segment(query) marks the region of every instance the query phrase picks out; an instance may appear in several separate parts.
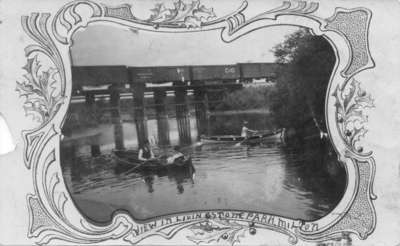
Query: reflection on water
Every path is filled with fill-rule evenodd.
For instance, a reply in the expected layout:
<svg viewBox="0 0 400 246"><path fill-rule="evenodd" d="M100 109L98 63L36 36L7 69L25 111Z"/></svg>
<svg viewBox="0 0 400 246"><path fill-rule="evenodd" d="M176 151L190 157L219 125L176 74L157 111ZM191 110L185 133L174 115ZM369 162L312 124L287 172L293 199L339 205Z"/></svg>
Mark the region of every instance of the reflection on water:
<svg viewBox="0 0 400 246"><path fill-rule="evenodd" d="M103 222L109 221L114 210L127 210L134 218L143 219L184 211L211 209L229 209L259 211L297 219L314 220L322 217L336 206L343 194L346 183L346 175L327 141L316 138L300 143L267 143L255 146L237 146L233 144L215 144L182 146L181 151L192 156L192 165L155 171L141 171L119 166L111 154L113 138L107 136L113 133L112 126L103 125L100 130L99 144L101 145L101 155L92 158L90 154L90 147L69 146L64 143L62 151L62 163L64 176L68 187L76 204L83 213L94 221ZM124 133L128 135L126 142L134 142L133 124L124 124ZM171 126L171 143L177 142L177 134ZM210 130L220 132L224 125L214 123L221 128ZM191 134L196 135L194 127ZM225 128L230 129L232 125ZM267 124L264 120L263 125Z"/></svg>

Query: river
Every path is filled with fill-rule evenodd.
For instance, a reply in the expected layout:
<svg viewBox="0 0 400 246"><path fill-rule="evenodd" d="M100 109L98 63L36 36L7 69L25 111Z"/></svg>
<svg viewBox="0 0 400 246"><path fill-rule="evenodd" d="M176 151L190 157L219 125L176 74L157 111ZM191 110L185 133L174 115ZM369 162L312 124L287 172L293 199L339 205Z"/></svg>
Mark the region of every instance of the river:
<svg viewBox="0 0 400 246"><path fill-rule="evenodd" d="M252 146L237 146L233 144L197 144L196 119L190 117L192 145L181 146L181 151L192 156L192 165L186 168L173 169L161 172L135 172L119 167L111 155L113 144L113 126L105 123L93 129L87 129L83 132L93 131L100 134L99 141L101 156L91 158L89 145L78 146L72 154L62 141L62 168L66 184L78 209L90 220L101 223L110 221L114 212L118 210L126 211L136 219L146 219L169 214L186 211L217 209L227 209L263 212L295 219L315 220L324 216L335 207L340 200L346 187L346 175L343 166L338 162L335 154L329 146L329 141L315 137L301 143L287 142L275 142ZM231 134L240 130L240 123L243 118L250 120L253 128L271 126L266 115L239 116L225 116L213 116L208 130L210 134ZM136 148L135 127L133 123L123 123L126 148ZM178 145L179 142L175 118L169 119L171 145ZM148 120L148 125L150 140L156 142L157 129L155 120ZM80 135L78 130L72 134Z"/></svg>

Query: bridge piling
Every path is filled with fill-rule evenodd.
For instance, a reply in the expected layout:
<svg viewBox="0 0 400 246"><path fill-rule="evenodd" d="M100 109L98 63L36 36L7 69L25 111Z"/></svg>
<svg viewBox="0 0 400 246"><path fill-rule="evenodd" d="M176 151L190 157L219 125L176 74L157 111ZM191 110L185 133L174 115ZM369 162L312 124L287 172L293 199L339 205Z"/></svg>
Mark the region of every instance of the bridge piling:
<svg viewBox="0 0 400 246"><path fill-rule="evenodd" d="M202 90L198 89L200 90L194 90L194 95L195 105L194 103L196 117L196 121L198 134L199 139L201 135L206 134L207 134L207 118L208 104L208 100L206 90Z"/></svg>
<svg viewBox="0 0 400 246"><path fill-rule="evenodd" d="M87 109L88 107L88 112L90 112L90 115L94 121L96 120L96 116L92 114L95 114L95 94L89 91L85 93L85 102ZM93 143L91 143L90 146L91 152L91 156L96 157L101 155L100 147L99 144Z"/></svg>
<svg viewBox="0 0 400 246"><path fill-rule="evenodd" d="M114 133L115 149L120 150L121 150L125 149L124 144L124 138L122 121L120 111L120 96L119 89L114 86L112 86L108 89L110 89L110 104L112 108L112 122L114 126Z"/></svg>
<svg viewBox="0 0 400 246"><path fill-rule="evenodd" d="M181 144L189 144L191 143L191 139L190 122L189 113L187 103L187 92L186 88L179 88L179 83L175 83L173 84L178 86L175 91L176 114L176 116L178 128L179 139Z"/></svg>
<svg viewBox="0 0 400 246"><path fill-rule="evenodd" d="M147 128L147 120L145 116L145 99L144 101L145 84L143 83L137 83L132 86L133 87L134 107L134 119L136 127L137 137L139 146L143 146L145 140L147 140L148 133Z"/></svg>
<svg viewBox="0 0 400 246"><path fill-rule="evenodd" d="M166 91L162 89L156 89L158 90L154 90L154 95L156 114L157 125L158 137L159 145L169 145L170 143L169 131L168 116L166 109Z"/></svg>

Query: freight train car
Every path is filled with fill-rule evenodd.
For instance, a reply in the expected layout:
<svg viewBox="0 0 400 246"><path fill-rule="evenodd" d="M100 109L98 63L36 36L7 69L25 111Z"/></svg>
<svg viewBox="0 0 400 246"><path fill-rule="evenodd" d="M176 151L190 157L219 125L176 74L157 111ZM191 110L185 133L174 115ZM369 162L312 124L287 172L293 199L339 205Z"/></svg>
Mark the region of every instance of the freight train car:
<svg viewBox="0 0 400 246"><path fill-rule="evenodd" d="M206 81L210 82L215 81L235 81L240 78L240 70L237 64L232 64L234 65L216 65L194 66L190 66L192 78L191 76L192 81Z"/></svg>
<svg viewBox="0 0 400 246"><path fill-rule="evenodd" d="M129 83L129 79L128 72L125 66L72 66L72 80L73 92L76 92L85 88L93 88L101 86L106 86L113 85L122 86L127 83Z"/></svg>
<svg viewBox="0 0 400 246"><path fill-rule="evenodd" d="M163 66L159 67L128 67L130 73L131 79L131 83L156 83L175 82L179 82L177 81L183 82L191 80L190 75L190 71L188 66Z"/></svg>
<svg viewBox="0 0 400 246"><path fill-rule="evenodd" d="M274 80L277 76L281 64L271 63L238 63L240 64L218 65L188 66L172 66L150 67L103 66L73 66L72 71L73 91L75 93L85 87L97 87L112 84L122 88L125 84L137 84L135 83L146 84L150 83L159 84L169 82L186 82L191 81L193 85L199 84L203 85L218 84L223 83L250 82L254 79L265 78L268 80Z"/></svg>

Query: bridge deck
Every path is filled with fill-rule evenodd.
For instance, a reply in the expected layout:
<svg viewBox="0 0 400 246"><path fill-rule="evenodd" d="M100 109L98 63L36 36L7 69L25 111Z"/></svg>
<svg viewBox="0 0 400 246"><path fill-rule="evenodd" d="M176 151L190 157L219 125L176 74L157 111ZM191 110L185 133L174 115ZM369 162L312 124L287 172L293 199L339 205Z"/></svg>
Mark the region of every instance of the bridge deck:
<svg viewBox="0 0 400 246"><path fill-rule="evenodd" d="M206 90L213 91L211 90L232 89L239 89L243 87L244 86L240 83L225 83L221 84L217 84L199 85L179 85L171 86L149 87L145 87L145 92L164 91L168 91L183 90L181 89L188 90ZM88 90L82 91L79 93L75 93L72 95L76 96L79 95L88 94L87 93L96 95L103 94L109 94L111 90L107 89L100 89L98 90ZM135 88L128 88L122 87L118 89L120 93L128 93L132 92Z"/></svg>

